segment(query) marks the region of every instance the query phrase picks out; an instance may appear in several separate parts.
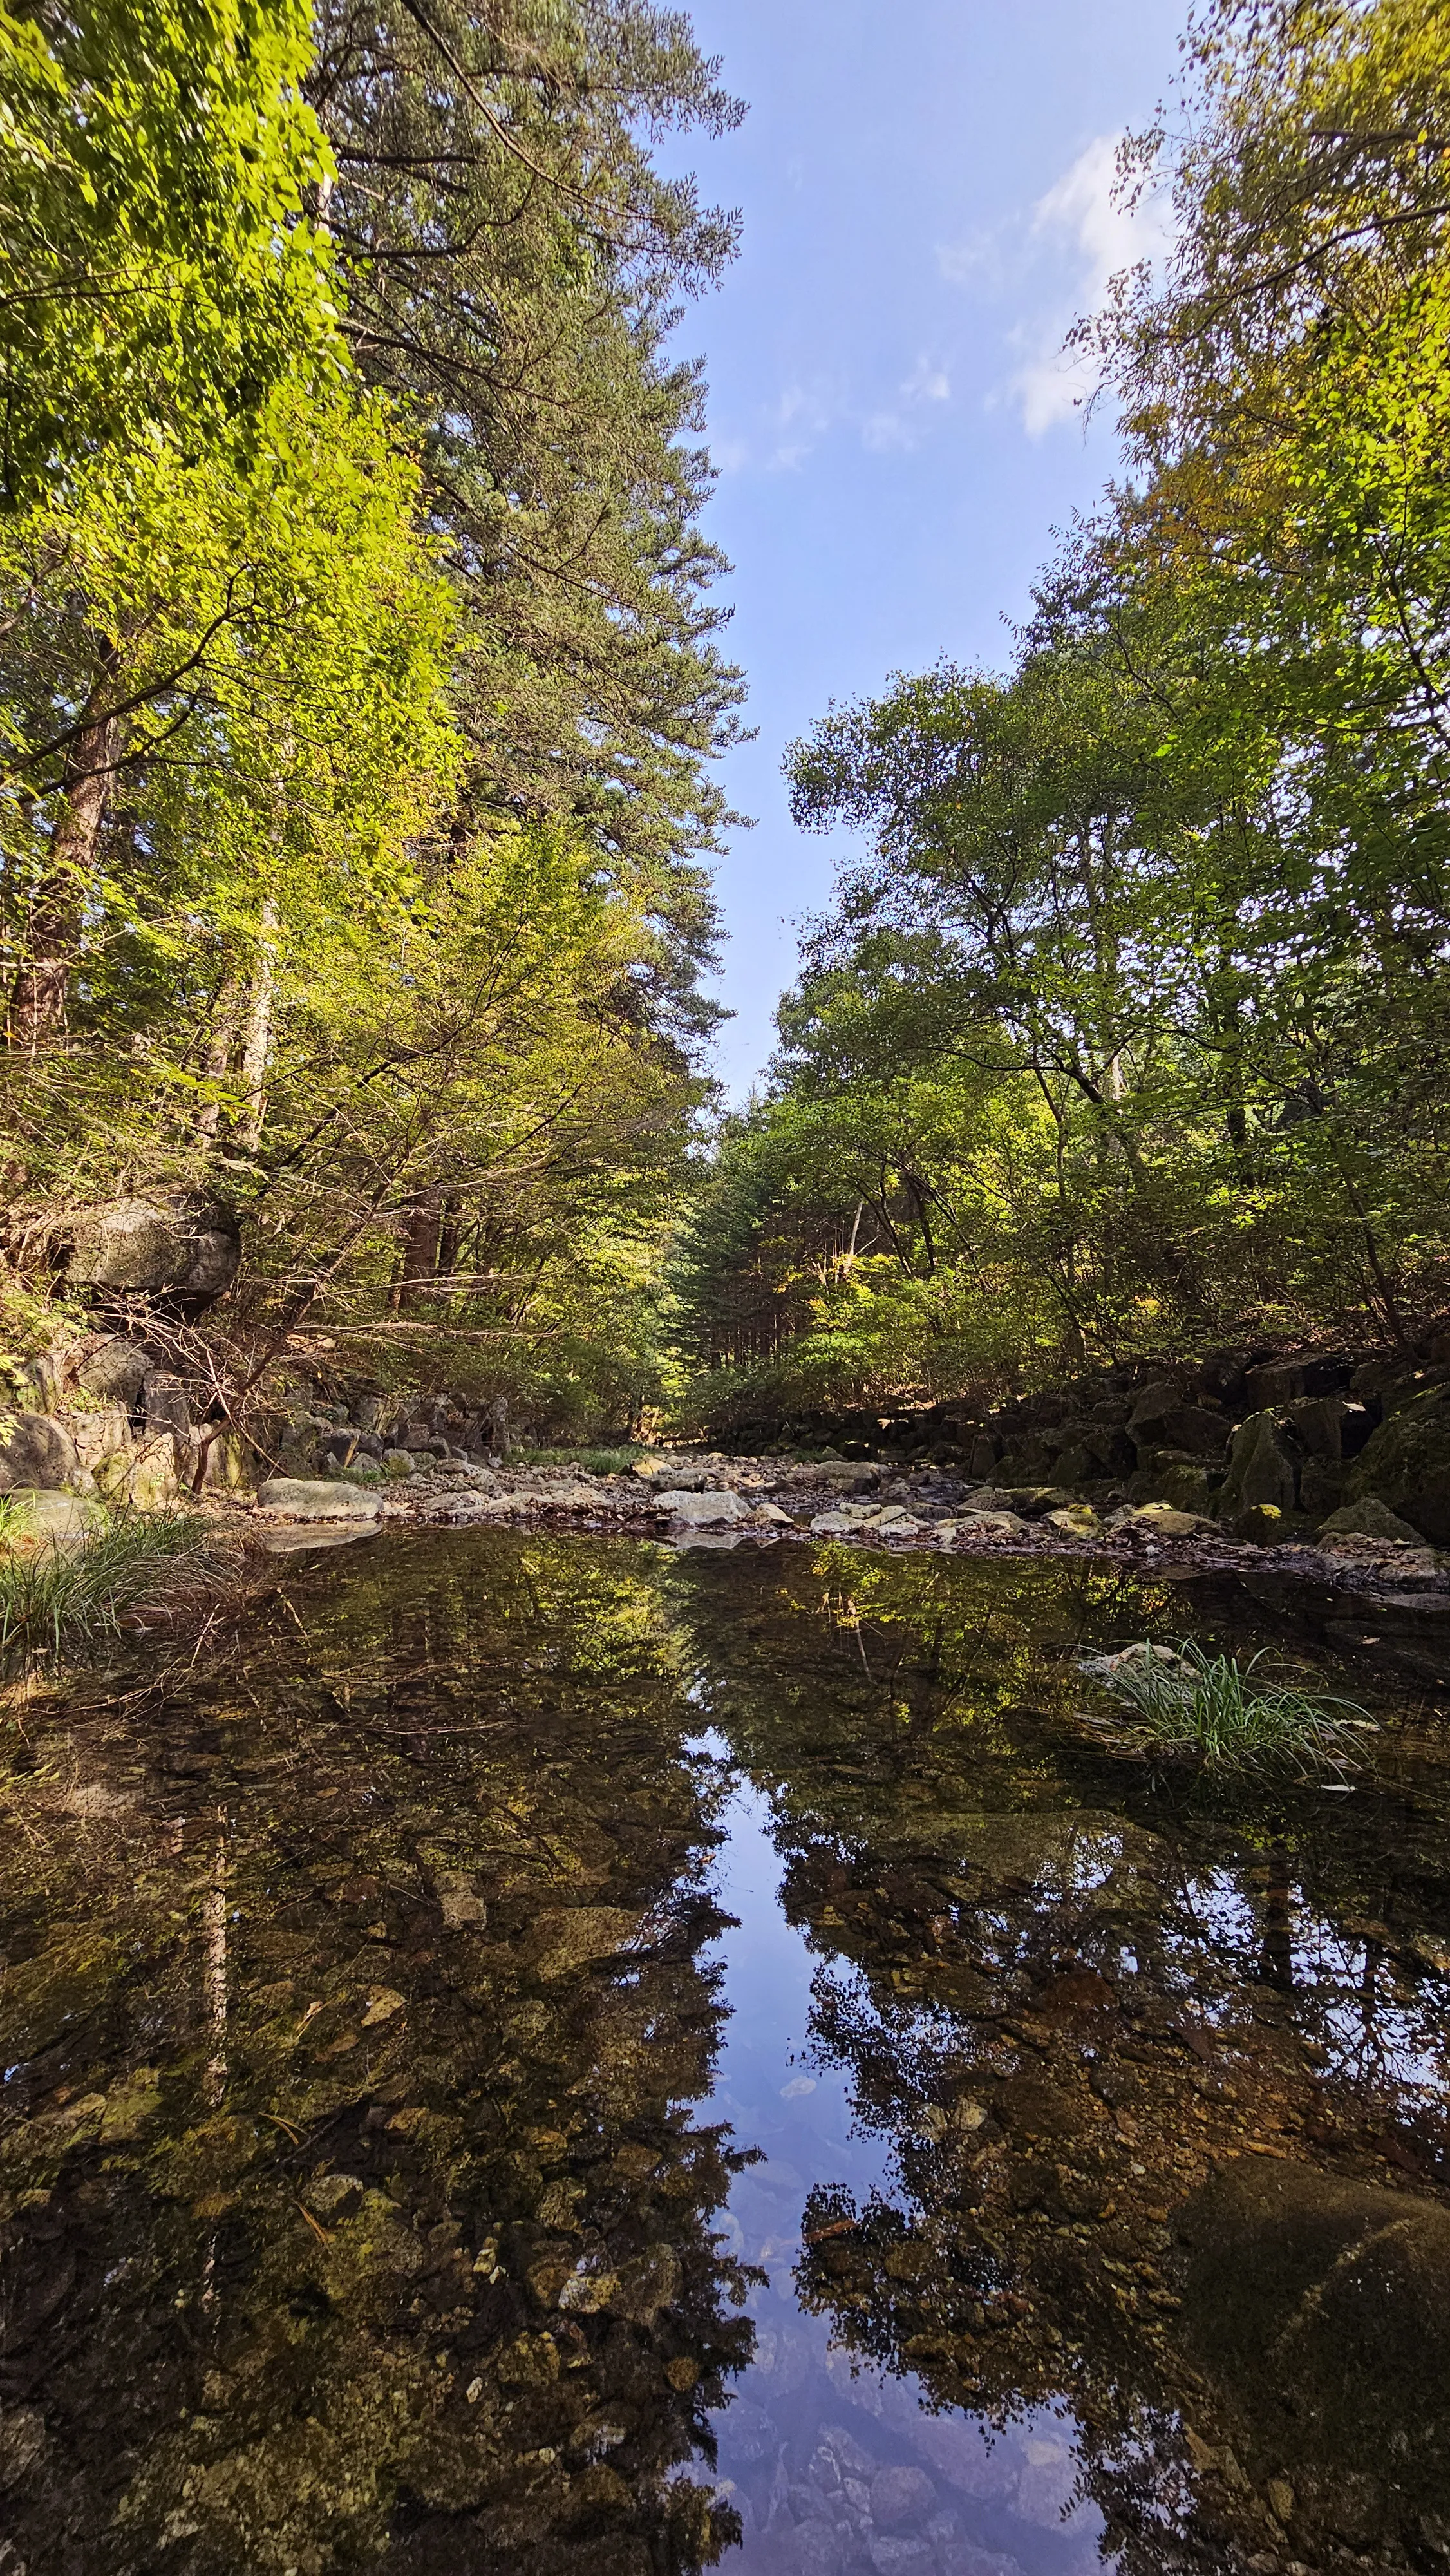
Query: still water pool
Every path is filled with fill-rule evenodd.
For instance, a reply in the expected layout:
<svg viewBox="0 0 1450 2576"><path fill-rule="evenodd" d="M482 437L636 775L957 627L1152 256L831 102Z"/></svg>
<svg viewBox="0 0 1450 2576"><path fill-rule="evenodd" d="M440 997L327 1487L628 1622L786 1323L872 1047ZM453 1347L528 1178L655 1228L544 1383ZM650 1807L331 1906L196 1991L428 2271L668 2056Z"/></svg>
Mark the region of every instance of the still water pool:
<svg viewBox="0 0 1450 2576"><path fill-rule="evenodd" d="M165 1674L136 1662L11 1730L0 1776L0 2576L320 2576L364 2566L433 2576L676 2576L715 2562L744 2576L1175 2576L1181 2571L1450 2570L1450 2234L1445 2001L1450 1990L1450 1789L1436 1700L1340 1633L1334 1655L1313 1635L1312 1606L1064 1561L979 1562L459 1533L392 1537L288 1567L283 1590L218 1654ZM1077 1723L1083 1648L1182 1634L1299 1654L1387 1719L1354 1790L1186 1790L1108 1756Z"/></svg>

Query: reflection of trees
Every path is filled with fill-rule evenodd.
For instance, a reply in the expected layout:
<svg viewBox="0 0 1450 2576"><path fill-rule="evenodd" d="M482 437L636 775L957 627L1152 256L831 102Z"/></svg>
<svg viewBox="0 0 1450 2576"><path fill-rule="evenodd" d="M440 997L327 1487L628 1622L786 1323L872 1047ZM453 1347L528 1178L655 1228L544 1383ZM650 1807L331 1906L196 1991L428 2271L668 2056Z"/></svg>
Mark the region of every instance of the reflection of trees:
<svg viewBox="0 0 1450 2576"><path fill-rule="evenodd" d="M690 2115L709 2085L719 2006L699 1949L718 1927L701 1878L712 1835L707 1794L682 1752L678 1662L645 1559L623 1550L472 1540L384 1552L301 1580L231 1665L145 1717L94 1709L67 1755L59 1726L8 1784L7 1918L30 1928L3 1994L7 2062L23 2061L19 2105L0 2142L6 2293L0 2328L0 2462L6 2534L32 2571L263 2571L385 2564L685 2570L718 2557L730 2520L683 2471L750 2340L728 2308L743 2286L709 2234L732 2170L725 2136Z"/></svg>
<svg viewBox="0 0 1450 2576"><path fill-rule="evenodd" d="M686 1610L712 1717L775 1796L787 1909L822 1953L813 2004L818 2054L848 2070L857 2116L893 2141L896 2188L864 2207L824 2184L806 2202L798 2292L862 2359L914 2371L932 2401L1003 2418L1037 2402L1066 2401L1083 2427L1084 2480L1130 2575L1242 2563L1242 2553L1308 2550L1325 2567L1370 2535L1396 2567L1424 2532L1376 2442L1315 2449L1314 2425L1336 2416L1306 2365L1303 2414L1286 2447L1222 2339L1205 2369L1177 2238L1216 2163L1261 2151L1281 2171L1426 2182L1443 2137L1444 2039L1433 1927L1446 1890L1429 1863L1445 1807L1439 1776L1385 1801L1172 1794L1085 1746L1072 1727L1075 1645L1189 1625L1183 1601L1072 1570L861 1561L833 1551L811 1569L781 1564L744 1609L702 1584ZM1351 2083L1341 2025L1349 2014L1378 2036L1371 2081ZM1450 2465L1431 2427L1432 2518L1450 2502ZM1434 2112L1417 2114L1406 2071L1432 2077Z"/></svg>

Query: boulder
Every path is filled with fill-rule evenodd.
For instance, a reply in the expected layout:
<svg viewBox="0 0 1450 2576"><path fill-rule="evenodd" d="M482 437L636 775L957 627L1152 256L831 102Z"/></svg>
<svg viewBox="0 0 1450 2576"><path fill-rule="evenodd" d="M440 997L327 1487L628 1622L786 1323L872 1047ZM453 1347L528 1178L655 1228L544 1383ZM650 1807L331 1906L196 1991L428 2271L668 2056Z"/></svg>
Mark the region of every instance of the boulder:
<svg viewBox="0 0 1450 2576"><path fill-rule="evenodd" d="M1228 1471L1219 1500L1220 1515L1232 1518L1262 1503L1287 1513L1296 1508L1298 1464L1297 1445L1292 1447L1277 1413L1263 1409L1247 1418L1234 1433L1230 1448Z"/></svg>
<svg viewBox="0 0 1450 2576"><path fill-rule="evenodd" d="M0 1493L20 1489L61 1490L77 1476L79 1465L77 1448L66 1426L54 1416L22 1411L0 1441Z"/></svg>
<svg viewBox="0 0 1450 2576"><path fill-rule="evenodd" d="M380 1508L379 1496L348 1483L334 1483L279 1476L268 1479L258 1488L257 1501L259 1509L281 1513L294 1520L360 1519L376 1516Z"/></svg>
<svg viewBox="0 0 1450 2576"><path fill-rule="evenodd" d="M105 1514L97 1503L75 1495L52 1490L17 1488L8 1493L2 1543L5 1550L23 1556L35 1555L43 1549L60 1549L79 1546L89 1533L105 1527Z"/></svg>
<svg viewBox="0 0 1450 2576"><path fill-rule="evenodd" d="M1218 1526L1211 1518L1189 1511L1179 1510L1165 1503L1151 1502L1127 1507L1112 1514L1105 1526L1113 1532L1127 1531L1147 1538L1176 1539L1202 1535L1220 1535Z"/></svg>
<svg viewBox="0 0 1450 2576"><path fill-rule="evenodd" d="M152 1368L146 1375L141 1390L141 1402L148 1434L168 1432L184 1436L192 1428L192 1413L186 1383L172 1371Z"/></svg>
<svg viewBox="0 0 1450 2576"><path fill-rule="evenodd" d="M1281 1407L1297 1398L1324 1396L1348 1385L1356 1367L1356 1356L1318 1352L1301 1352L1257 1365L1246 1372L1247 1400L1258 1409Z"/></svg>
<svg viewBox="0 0 1450 2576"><path fill-rule="evenodd" d="M1096 1513L1088 1503L1078 1503L1050 1511L1045 1517L1045 1524L1065 1535L1088 1538L1098 1534L1101 1526Z"/></svg>
<svg viewBox="0 0 1450 2576"><path fill-rule="evenodd" d="M73 1287L166 1300L192 1313L210 1305L230 1288L240 1262L241 1240L236 1215L223 1204L193 1191L126 1197L73 1213L68 1222L68 1278Z"/></svg>
<svg viewBox="0 0 1450 2576"><path fill-rule="evenodd" d="M755 1505L750 1514L751 1521L758 1526L779 1528L792 1526L789 1514L771 1502L763 1502Z"/></svg>
<svg viewBox="0 0 1450 2576"><path fill-rule="evenodd" d="M682 1525L701 1527L735 1524L749 1518L748 1508L737 1493L724 1490L701 1492L679 1488L654 1496L654 1508Z"/></svg>
<svg viewBox="0 0 1450 2576"><path fill-rule="evenodd" d="M82 1392L105 1403L123 1405L129 1410L136 1406L147 1374L161 1364L161 1354L122 1335L111 1335L97 1342L80 1362L75 1373Z"/></svg>
<svg viewBox="0 0 1450 2576"><path fill-rule="evenodd" d="M1223 1454L1229 1427L1223 1416L1205 1407L1186 1401L1176 1382L1162 1380L1140 1392L1126 1426L1141 1461L1145 1449L1171 1448L1196 1457L1217 1458Z"/></svg>
<svg viewBox="0 0 1450 2576"><path fill-rule="evenodd" d="M1441 1544L1450 1542L1450 1386L1436 1385L1422 1390L1387 1418L1372 1435L1345 1479L1345 1501L1352 1504L1374 1495L1414 1527L1416 1533Z"/></svg>
<svg viewBox="0 0 1450 2576"><path fill-rule="evenodd" d="M415 1473L415 1461L407 1449L390 1447L384 1450L381 1463L385 1477L394 1480L408 1478Z"/></svg>
<svg viewBox="0 0 1450 2576"><path fill-rule="evenodd" d="M1340 1536L1351 1536L1396 1543L1418 1543L1420 1534L1375 1495L1367 1495L1355 1504L1347 1505L1332 1513L1323 1523L1317 1535L1320 1545Z"/></svg>

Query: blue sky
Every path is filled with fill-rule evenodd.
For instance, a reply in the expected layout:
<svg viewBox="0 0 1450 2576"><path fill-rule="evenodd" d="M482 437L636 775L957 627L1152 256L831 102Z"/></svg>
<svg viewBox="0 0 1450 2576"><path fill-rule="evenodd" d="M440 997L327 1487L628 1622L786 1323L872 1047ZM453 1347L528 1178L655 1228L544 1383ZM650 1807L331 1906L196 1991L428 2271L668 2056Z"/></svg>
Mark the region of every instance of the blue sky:
<svg viewBox="0 0 1450 2576"><path fill-rule="evenodd" d="M710 441L720 474L707 526L732 559L730 650L747 668L755 741L729 756L724 783L757 827L734 837L716 880L729 941L720 996L736 1014L718 1041L718 1069L740 1099L771 1052L774 1002L795 971L795 921L827 898L833 867L831 843L794 831L779 776L782 749L826 707L942 657L999 664L1054 530L1091 501L1114 464L1110 423L1085 428L1058 351L1069 320L1097 299L1109 274L1154 245L1154 216L1134 234L1110 200L1113 143L1124 128L1146 124L1175 76L1180 0L695 0L694 28L751 110L741 131L715 144L691 138L687 155L710 199L742 209L744 249L720 293L686 311L679 343L706 358Z"/></svg>

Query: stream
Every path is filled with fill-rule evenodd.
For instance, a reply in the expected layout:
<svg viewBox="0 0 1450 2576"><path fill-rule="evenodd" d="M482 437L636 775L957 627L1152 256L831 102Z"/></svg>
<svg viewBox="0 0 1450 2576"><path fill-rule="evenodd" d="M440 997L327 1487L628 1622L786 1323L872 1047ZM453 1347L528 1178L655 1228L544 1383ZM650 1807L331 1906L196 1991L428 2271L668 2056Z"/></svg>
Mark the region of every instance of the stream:
<svg viewBox="0 0 1450 2576"><path fill-rule="evenodd" d="M556 2576L1087 2576L1450 2570L1450 1841L1438 1645L1396 1667L1342 1609L1231 1579L1150 1578L1087 1559L995 1560L472 1531L394 1534L298 1557L227 1644L164 1664L140 1646L5 1729L0 1775L0 2576ZM1295 1661L1381 1719L1351 1782L1209 1788L1116 1758L1080 1724L1082 1652L1184 1635Z"/></svg>

